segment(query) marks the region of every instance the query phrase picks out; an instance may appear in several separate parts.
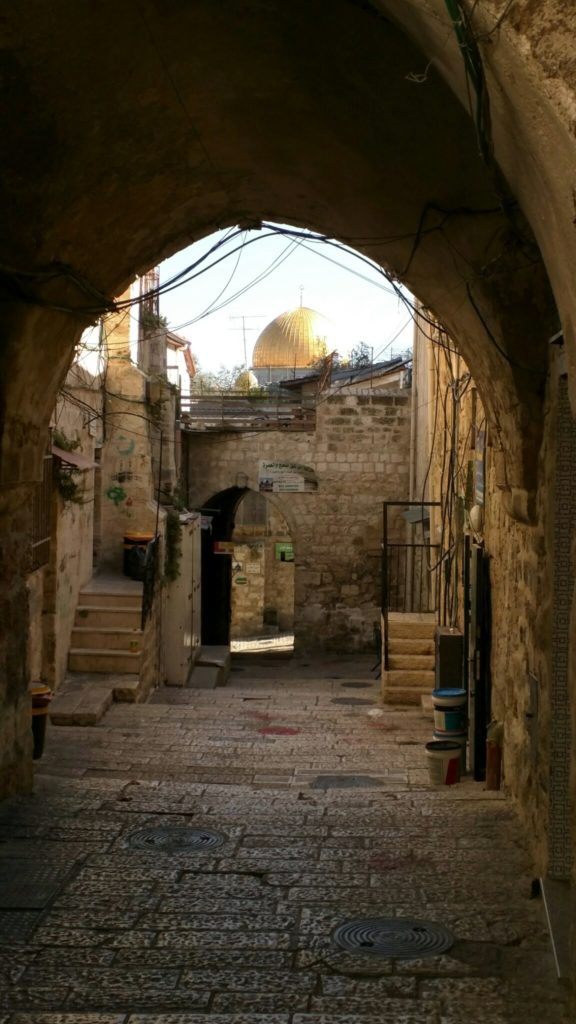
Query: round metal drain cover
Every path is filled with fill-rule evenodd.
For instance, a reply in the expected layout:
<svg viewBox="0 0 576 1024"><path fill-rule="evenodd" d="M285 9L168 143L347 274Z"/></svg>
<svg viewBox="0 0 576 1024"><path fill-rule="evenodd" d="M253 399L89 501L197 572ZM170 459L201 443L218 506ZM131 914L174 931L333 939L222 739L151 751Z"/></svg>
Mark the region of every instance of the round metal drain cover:
<svg viewBox="0 0 576 1024"><path fill-rule="evenodd" d="M404 959L432 957L449 950L455 941L449 930L434 922L414 920L406 918L368 918L348 921L337 927L333 933L333 939L336 945L345 951L365 955Z"/></svg>
<svg viewBox="0 0 576 1024"><path fill-rule="evenodd" d="M366 698L345 697L343 698L332 698L331 703L339 705L350 705L354 706L363 705L373 705L375 701Z"/></svg>
<svg viewBox="0 0 576 1024"><path fill-rule="evenodd" d="M210 851L223 845L227 837L221 833L205 829L174 825L170 826L144 828L133 833L127 838L130 847L142 850L177 852L195 852Z"/></svg>

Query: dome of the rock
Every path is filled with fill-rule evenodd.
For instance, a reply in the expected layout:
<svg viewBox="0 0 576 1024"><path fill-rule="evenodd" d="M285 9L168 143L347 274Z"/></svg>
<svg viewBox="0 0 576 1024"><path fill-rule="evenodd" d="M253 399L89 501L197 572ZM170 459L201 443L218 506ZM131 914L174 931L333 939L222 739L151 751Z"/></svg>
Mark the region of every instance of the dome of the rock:
<svg viewBox="0 0 576 1024"><path fill-rule="evenodd" d="M292 368L299 369L312 366L327 353L330 322L315 310L301 306L294 310L282 314L273 320L261 333L254 348L252 364L254 368Z"/></svg>

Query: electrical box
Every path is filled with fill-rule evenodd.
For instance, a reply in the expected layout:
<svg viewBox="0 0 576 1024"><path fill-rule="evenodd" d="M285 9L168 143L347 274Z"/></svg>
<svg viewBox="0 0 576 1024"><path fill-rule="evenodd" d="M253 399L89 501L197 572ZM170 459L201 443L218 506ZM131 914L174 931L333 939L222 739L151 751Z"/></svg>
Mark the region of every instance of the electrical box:
<svg viewBox="0 0 576 1024"><path fill-rule="evenodd" d="M463 641L463 636L460 631L438 626L436 630L435 641L435 685L437 689L444 688L464 688L463 657L464 652Z"/></svg>

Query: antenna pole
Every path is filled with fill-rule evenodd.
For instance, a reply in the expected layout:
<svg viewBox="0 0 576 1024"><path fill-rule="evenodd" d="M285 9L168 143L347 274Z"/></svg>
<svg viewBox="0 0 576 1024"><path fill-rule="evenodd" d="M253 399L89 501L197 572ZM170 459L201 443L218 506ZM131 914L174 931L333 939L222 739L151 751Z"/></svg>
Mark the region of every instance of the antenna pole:
<svg viewBox="0 0 576 1024"><path fill-rule="evenodd" d="M253 331L257 329L256 327L246 327L246 321L250 319L260 319L264 317L264 314L256 314L252 315L245 315L229 316L230 320L242 320L242 327L232 328L234 330L242 330L243 340L244 363L244 367L247 368L247 346L246 331Z"/></svg>

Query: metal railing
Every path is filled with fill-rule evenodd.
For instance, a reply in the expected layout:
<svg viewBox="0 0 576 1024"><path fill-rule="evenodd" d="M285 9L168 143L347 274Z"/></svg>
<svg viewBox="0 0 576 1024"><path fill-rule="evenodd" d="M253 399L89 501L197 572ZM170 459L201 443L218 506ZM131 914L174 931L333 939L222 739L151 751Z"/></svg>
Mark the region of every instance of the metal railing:
<svg viewBox="0 0 576 1024"><path fill-rule="evenodd" d="M434 613L437 608L437 571L440 554L440 544L431 544L423 525L430 520L429 509L441 506L439 502L383 502L382 566L381 571L381 599L383 658L385 671L389 669L389 612ZM414 515L406 521L405 528L421 529L422 540L402 542L398 540L399 524L394 525L394 539L390 540L391 528L390 513L394 509L397 515L412 509Z"/></svg>
<svg viewBox="0 0 576 1024"><path fill-rule="evenodd" d="M238 431L247 430L254 431L279 430L313 430L315 425L315 404L312 396L295 398L291 396L261 394L251 395L241 392L209 393L201 395L181 396L179 418L184 428L193 431Z"/></svg>

